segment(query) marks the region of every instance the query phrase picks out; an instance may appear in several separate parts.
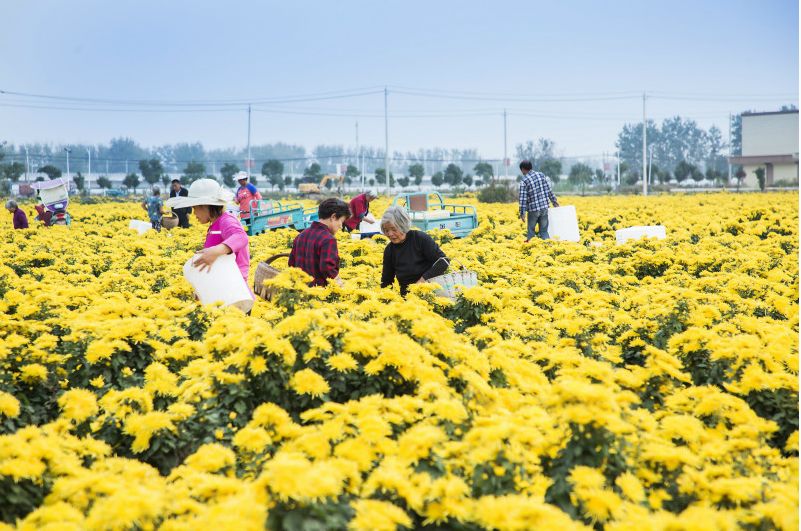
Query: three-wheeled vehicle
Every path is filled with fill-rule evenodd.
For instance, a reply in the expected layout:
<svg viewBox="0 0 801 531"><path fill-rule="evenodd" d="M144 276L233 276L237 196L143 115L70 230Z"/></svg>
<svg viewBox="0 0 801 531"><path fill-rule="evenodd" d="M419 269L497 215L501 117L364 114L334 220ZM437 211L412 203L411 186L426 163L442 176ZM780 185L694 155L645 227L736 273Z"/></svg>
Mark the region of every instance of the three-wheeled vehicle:
<svg viewBox="0 0 801 531"><path fill-rule="evenodd" d="M47 181L39 181L32 184L31 188L37 190L43 207L42 212L43 216L45 210L51 213L49 217L49 224L54 225L70 225L71 219L66 210L69 202L68 194L69 196L68 188L71 182L70 180L64 177L60 177Z"/></svg>
<svg viewBox="0 0 801 531"><path fill-rule="evenodd" d="M242 220L243 227L250 236L257 235L269 230L286 227L292 227L298 230L302 230L307 227L304 213L304 209L302 205L298 203L281 203L280 201L264 200L254 200L250 202L250 213L249 224L246 220Z"/></svg>
<svg viewBox="0 0 801 531"><path fill-rule="evenodd" d="M423 231L427 231L435 229L449 229L455 237L462 238L470 234L478 225L476 209L470 205L461 205L445 203L441 194L436 192L405 193L397 195L391 204L404 207L409 212L413 225Z"/></svg>

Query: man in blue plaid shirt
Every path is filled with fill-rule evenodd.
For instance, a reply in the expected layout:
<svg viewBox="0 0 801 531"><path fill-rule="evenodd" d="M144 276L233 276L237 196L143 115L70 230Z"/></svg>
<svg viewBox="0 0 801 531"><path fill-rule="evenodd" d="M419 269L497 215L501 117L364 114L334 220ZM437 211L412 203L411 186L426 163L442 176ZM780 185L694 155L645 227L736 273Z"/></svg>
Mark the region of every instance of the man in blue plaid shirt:
<svg viewBox="0 0 801 531"><path fill-rule="evenodd" d="M527 233L527 241L536 235L542 239L549 239L548 228L548 205L550 200L554 207L559 207L558 203L547 178L543 173L533 171L531 162L525 159L519 165L523 178L520 183L519 196L519 208L521 221L526 221L526 213L528 214ZM538 225L538 231L534 230Z"/></svg>

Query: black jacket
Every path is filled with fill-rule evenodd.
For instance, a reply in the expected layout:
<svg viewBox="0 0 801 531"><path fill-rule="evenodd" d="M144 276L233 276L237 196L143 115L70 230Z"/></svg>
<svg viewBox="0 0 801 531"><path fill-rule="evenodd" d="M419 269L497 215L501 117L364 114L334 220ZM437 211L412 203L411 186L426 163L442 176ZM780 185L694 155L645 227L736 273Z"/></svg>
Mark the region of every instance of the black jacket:
<svg viewBox="0 0 801 531"><path fill-rule="evenodd" d="M423 231L415 230L409 230L403 243L399 244L389 243L384 252L381 288L390 286L397 277L402 296L407 293L409 285L418 281L421 277L427 280L433 277L441 275L447 270L448 264L446 256L433 239Z"/></svg>

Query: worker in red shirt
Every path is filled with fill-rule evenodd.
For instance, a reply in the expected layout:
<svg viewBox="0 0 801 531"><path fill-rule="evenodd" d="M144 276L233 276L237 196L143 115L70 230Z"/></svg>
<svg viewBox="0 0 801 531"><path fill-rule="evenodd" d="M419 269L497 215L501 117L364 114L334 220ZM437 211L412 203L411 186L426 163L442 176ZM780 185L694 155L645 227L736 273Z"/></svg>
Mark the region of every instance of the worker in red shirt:
<svg viewBox="0 0 801 531"><path fill-rule="evenodd" d="M363 220L371 223L375 223L375 218L369 212L369 203L377 198L377 191L372 189L356 196L350 201L349 205L352 216L345 221L344 228L347 232L351 232L357 229Z"/></svg>
<svg viewBox="0 0 801 531"><path fill-rule="evenodd" d="M288 266L300 268L312 277L311 286L326 286L329 280L334 280L340 287L343 283L339 277L339 260L337 242L334 236L342 228L345 221L350 215L349 207L344 201L334 198L330 198L321 202L318 209L319 221L315 221L295 238L289 258Z"/></svg>
<svg viewBox="0 0 801 531"><path fill-rule="evenodd" d="M239 205L240 215L240 219L250 222L251 208L251 201L256 200L261 200L262 198L261 194L253 184L248 182L248 174L243 171L237 174L237 178L239 185L236 194L236 200Z"/></svg>

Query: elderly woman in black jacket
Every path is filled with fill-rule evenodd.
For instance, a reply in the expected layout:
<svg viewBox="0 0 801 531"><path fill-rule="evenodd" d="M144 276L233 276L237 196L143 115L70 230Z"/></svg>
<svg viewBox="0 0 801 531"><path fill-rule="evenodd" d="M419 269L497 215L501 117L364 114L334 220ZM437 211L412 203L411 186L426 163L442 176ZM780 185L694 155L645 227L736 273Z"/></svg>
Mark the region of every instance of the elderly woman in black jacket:
<svg viewBox="0 0 801 531"><path fill-rule="evenodd" d="M397 206L392 206L384 214L380 223L381 230L390 240L384 251L381 288L392 285L397 277L400 288L401 295L405 296L410 284L424 282L431 278L441 275L447 270L449 263L447 257L434 240L425 232L417 230L411 230L412 225L410 217L404 208Z"/></svg>

